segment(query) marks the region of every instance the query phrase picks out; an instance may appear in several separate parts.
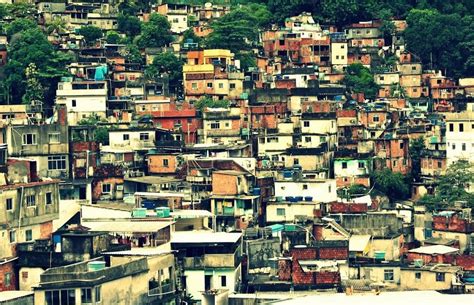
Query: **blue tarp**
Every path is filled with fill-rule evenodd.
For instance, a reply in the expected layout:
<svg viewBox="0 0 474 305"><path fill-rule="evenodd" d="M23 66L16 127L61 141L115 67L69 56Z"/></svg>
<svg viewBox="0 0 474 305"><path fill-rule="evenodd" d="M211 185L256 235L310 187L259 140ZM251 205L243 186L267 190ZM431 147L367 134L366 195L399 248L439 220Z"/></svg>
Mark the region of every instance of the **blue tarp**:
<svg viewBox="0 0 474 305"><path fill-rule="evenodd" d="M96 68L95 73L94 79L97 81L100 81L105 80L105 77L108 71L107 66L100 66Z"/></svg>

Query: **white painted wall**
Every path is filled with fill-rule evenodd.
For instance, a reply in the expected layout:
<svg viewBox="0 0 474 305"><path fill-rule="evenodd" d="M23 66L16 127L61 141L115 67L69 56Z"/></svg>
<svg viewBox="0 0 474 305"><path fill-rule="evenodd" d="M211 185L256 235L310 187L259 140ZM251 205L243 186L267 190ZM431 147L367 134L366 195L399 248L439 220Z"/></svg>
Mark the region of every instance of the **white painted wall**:
<svg viewBox="0 0 474 305"><path fill-rule="evenodd" d="M336 185L336 180L332 179L328 179L324 180L290 181L275 181L275 197L283 196L281 197L292 196L311 196L315 200L319 202L329 202L337 200Z"/></svg>

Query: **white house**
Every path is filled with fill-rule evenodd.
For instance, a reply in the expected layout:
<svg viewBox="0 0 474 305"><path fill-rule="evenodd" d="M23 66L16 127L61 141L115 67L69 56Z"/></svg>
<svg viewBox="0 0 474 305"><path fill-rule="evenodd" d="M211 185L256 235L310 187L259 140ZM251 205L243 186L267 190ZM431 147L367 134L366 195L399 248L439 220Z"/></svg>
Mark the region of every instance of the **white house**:
<svg viewBox="0 0 474 305"><path fill-rule="evenodd" d="M127 130L123 129L109 131L109 143L111 148L119 148L136 150L147 150L155 147L154 140L155 142L155 130L150 128L146 129L134 129L132 128Z"/></svg>
<svg viewBox="0 0 474 305"><path fill-rule="evenodd" d="M279 180L275 181L275 197L283 197L294 196L311 197L315 200L322 202L331 202L337 200L336 185L336 180L332 179L300 179L296 181L292 180Z"/></svg>
<svg viewBox="0 0 474 305"><path fill-rule="evenodd" d="M331 64L339 70L341 70L348 65L348 45L346 41L343 41L339 42L331 42Z"/></svg>
<svg viewBox="0 0 474 305"><path fill-rule="evenodd" d="M58 84L56 104L61 105L66 105L68 113L67 117L69 126L77 125L79 121L92 115L96 115L102 118L106 118L107 105L106 104L108 92L107 82L103 81L74 81L70 82L61 82Z"/></svg>
<svg viewBox="0 0 474 305"><path fill-rule="evenodd" d="M459 113L452 113L446 114L446 132L447 154L448 165L459 159L464 159L474 163L474 112L470 111Z"/></svg>

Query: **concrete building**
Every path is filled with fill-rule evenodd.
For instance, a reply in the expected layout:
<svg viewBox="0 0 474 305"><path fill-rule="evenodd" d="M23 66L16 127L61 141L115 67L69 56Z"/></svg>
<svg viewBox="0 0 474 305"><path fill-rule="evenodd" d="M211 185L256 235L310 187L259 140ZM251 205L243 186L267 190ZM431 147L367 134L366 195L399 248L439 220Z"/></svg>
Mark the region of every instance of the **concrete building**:
<svg viewBox="0 0 474 305"><path fill-rule="evenodd" d="M473 136L474 130L474 112L464 112L460 113L452 113L446 115L446 132L447 154L447 158L448 166L457 160L462 159L466 160L470 162L474 162L474 140Z"/></svg>
<svg viewBox="0 0 474 305"><path fill-rule="evenodd" d="M296 181L288 180L275 180L275 197L299 196L306 197L310 197L321 202L329 202L337 200L336 185L336 180L330 179L300 179Z"/></svg>
<svg viewBox="0 0 474 305"><path fill-rule="evenodd" d="M68 124L72 126L78 125L78 122L91 116L95 115L101 118L106 118L108 89L107 82L103 81L73 81L69 82L59 82L56 94L56 105L65 105L68 111L67 120Z"/></svg>
<svg viewBox="0 0 474 305"><path fill-rule="evenodd" d="M192 295L194 299L202 300L202 292L209 291L213 289L228 289L230 293L237 291L241 280L242 233L225 233L223 232L215 233L207 231L195 231L193 232L175 232L172 237L171 244L172 250L178 251L177 255L181 264L183 264L184 270L181 279L181 289L185 289L188 294Z"/></svg>

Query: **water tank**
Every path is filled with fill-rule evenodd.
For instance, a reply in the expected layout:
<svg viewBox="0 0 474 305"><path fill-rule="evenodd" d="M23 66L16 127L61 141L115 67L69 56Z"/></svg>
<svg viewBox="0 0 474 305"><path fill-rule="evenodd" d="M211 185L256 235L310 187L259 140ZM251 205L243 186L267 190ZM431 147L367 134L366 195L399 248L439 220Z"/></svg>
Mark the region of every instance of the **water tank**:
<svg viewBox="0 0 474 305"><path fill-rule="evenodd" d="M296 201L303 201L303 196L297 196L295 197Z"/></svg>
<svg viewBox="0 0 474 305"><path fill-rule="evenodd" d="M286 201L290 201L290 203L293 199L293 197L291 196L287 196L285 197Z"/></svg>
<svg viewBox="0 0 474 305"><path fill-rule="evenodd" d="M92 261L87 263L88 271L98 271L104 269L106 264L105 261Z"/></svg>
<svg viewBox="0 0 474 305"><path fill-rule="evenodd" d="M170 217L170 208L166 207L159 207L155 209L157 217L166 218L166 217Z"/></svg>
<svg viewBox="0 0 474 305"><path fill-rule="evenodd" d="M132 217L135 218L145 218L146 216L147 209L145 208L136 208L132 210Z"/></svg>
<svg viewBox="0 0 474 305"><path fill-rule="evenodd" d="M374 254L374 258L378 260L385 260L385 251L375 251Z"/></svg>
<svg viewBox="0 0 474 305"><path fill-rule="evenodd" d="M309 201L309 202L313 201L313 197L311 196L305 196L304 199L305 201Z"/></svg>
<svg viewBox="0 0 474 305"><path fill-rule="evenodd" d="M261 193L261 189L257 187L258 188L254 188L252 193L254 194L252 195L260 195Z"/></svg>
<svg viewBox="0 0 474 305"><path fill-rule="evenodd" d="M293 175L293 172L291 171L283 171L283 175L284 179L291 179Z"/></svg>

